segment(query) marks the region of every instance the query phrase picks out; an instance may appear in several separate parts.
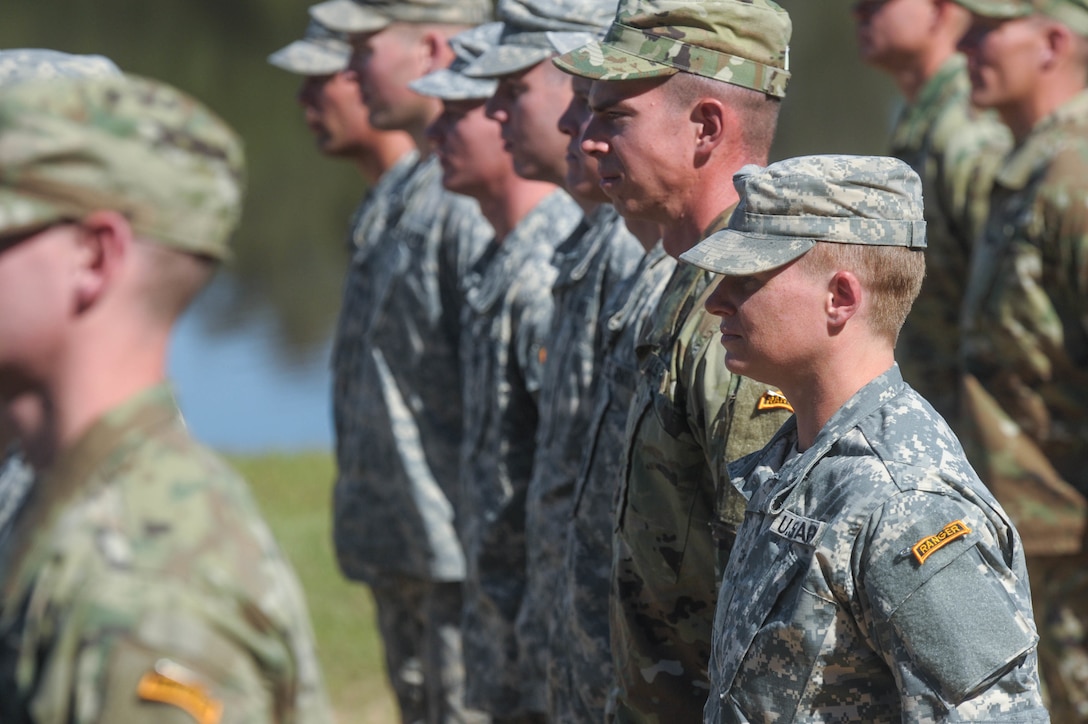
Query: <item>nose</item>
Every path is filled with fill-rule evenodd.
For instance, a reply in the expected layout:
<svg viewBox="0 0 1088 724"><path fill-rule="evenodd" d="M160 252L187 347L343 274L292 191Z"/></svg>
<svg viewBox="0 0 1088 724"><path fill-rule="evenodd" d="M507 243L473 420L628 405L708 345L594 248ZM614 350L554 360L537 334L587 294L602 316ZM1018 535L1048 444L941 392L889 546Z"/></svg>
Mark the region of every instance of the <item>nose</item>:
<svg viewBox="0 0 1088 724"><path fill-rule="evenodd" d="M719 317L724 317L731 316L735 311L735 307L730 300L729 292L729 288L731 277L723 276L715 288L707 298L704 304L705 309L710 313Z"/></svg>
<svg viewBox="0 0 1088 724"><path fill-rule="evenodd" d="M600 123L596 116L591 116L582 133L580 141L582 152L595 158L609 153L609 146L607 137L604 133Z"/></svg>
<svg viewBox="0 0 1088 724"><path fill-rule="evenodd" d="M486 101L484 107L485 115L489 118L499 123L504 123L508 121L509 117L504 99L501 96L501 86L500 89Z"/></svg>

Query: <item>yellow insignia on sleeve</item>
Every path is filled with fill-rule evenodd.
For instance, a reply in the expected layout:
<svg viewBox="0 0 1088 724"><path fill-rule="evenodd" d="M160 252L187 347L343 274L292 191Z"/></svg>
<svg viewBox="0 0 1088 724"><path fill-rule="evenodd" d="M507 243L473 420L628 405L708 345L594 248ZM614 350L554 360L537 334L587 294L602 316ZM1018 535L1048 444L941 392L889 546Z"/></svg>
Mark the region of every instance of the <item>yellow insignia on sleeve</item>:
<svg viewBox="0 0 1088 724"><path fill-rule="evenodd" d="M794 409L782 392L774 388L770 388L761 396L757 404L757 410L764 410L783 409L793 413Z"/></svg>
<svg viewBox="0 0 1088 724"><path fill-rule="evenodd" d="M919 540L911 549L918 563L922 564L935 552L953 541L970 533L971 529L964 524L961 519L948 524L938 533Z"/></svg>
<svg viewBox="0 0 1088 724"><path fill-rule="evenodd" d="M199 683L183 680L188 677L179 676L176 670L185 671L182 667L169 661L162 660L156 664L155 670L146 672L138 683L137 694L142 700L162 703L177 707L188 713L200 724L219 724L223 711L223 703L216 699Z"/></svg>
<svg viewBox="0 0 1088 724"><path fill-rule="evenodd" d="M539 364L543 365L546 361L548 354L546 346L541 346L538 350L538 360Z"/></svg>

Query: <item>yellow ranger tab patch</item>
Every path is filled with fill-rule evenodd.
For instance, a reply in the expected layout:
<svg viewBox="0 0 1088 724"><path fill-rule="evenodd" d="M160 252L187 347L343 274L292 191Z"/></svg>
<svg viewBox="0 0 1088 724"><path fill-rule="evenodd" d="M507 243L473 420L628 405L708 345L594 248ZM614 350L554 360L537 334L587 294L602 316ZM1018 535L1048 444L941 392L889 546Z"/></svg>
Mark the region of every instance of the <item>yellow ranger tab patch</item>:
<svg viewBox="0 0 1088 724"><path fill-rule="evenodd" d="M782 392L774 388L770 388L761 396L757 404L757 410L764 410L783 409L793 413L794 409Z"/></svg>
<svg viewBox="0 0 1088 724"><path fill-rule="evenodd" d="M161 660L155 665L155 670L146 672L138 683L137 694L142 700L157 702L178 707L188 713L200 724L218 724L222 718L223 708L222 702L212 697L206 689L199 684L183 680L178 674L185 671L182 667L167 660Z"/></svg>
<svg viewBox="0 0 1088 724"><path fill-rule="evenodd" d="M919 540L911 549L918 563L922 564L935 552L953 541L970 533L971 529L964 524L962 520L957 520L946 525L939 533Z"/></svg>

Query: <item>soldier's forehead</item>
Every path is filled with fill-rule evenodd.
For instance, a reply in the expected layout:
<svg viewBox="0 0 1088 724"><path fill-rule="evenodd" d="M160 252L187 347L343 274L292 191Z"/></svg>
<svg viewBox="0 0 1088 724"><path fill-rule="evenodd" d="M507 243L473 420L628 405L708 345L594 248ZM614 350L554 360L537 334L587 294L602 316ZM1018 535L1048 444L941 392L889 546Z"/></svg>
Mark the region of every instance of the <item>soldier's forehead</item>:
<svg viewBox="0 0 1088 724"><path fill-rule="evenodd" d="M653 91L662 86L668 78L652 78L629 80L593 80L589 92L589 103L593 109L606 108Z"/></svg>

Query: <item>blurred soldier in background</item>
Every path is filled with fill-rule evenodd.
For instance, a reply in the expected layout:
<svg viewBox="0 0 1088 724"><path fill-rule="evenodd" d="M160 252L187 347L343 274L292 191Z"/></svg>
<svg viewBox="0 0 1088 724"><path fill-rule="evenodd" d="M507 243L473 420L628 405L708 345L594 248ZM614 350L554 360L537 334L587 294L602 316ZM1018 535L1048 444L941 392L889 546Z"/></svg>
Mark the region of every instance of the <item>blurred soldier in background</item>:
<svg viewBox="0 0 1088 724"><path fill-rule="evenodd" d="M35 462L36 480L0 549L0 717L6 722L122 721L127 722L200 721L330 722L302 592L241 477L189 436L164 376L167 348L174 323L229 255L227 242L241 211L243 168L241 143L232 130L199 103L163 83L128 76L25 82L0 93L0 405L26 394L38 395L50 420L32 434L50 438L34 447L53 454Z"/></svg>
<svg viewBox="0 0 1088 724"><path fill-rule="evenodd" d="M964 58L955 47L970 22L970 13L950 0L860 0L853 5L862 60L890 75L906 101L892 135L890 153L908 163L922 178L927 228L927 272L923 288L899 337L897 357L905 379L951 422L957 413L959 316L971 248L985 222L993 176L1012 140L995 114L979 111L969 103L970 86Z"/></svg>
<svg viewBox="0 0 1088 724"><path fill-rule="evenodd" d="M1088 446L1088 91L1088 4L1082 0L1050 0L1044 4L1020 0L956 0L973 13L973 22L961 46L967 57L974 104L995 110L1012 132L1016 144L996 175L986 232L973 253L963 312L962 362L966 371L964 444L981 477L1009 513L1023 537L1040 637L1040 669L1054 722L1088 722L1088 467L1085 463Z"/></svg>
<svg viewBox="0 0 1088 724"><path fill-rule="evenodd" d="M613 556L612 647L618 685L616 722L698 721L708 692L707 667L719 569L744 512L744 500L729 486L724 463L761 447L789 415L789 404L777 391L727 372L717 337L718 322L702 306L714 277L690 265L678 265L637 343L641 373L628 419L623 486L618 498ZM555 62L562 70L594 80L588 99L594 116L584 133L583 150L596 157L603 188L623 217L661 224L665 251L676 257L729 218L737 199L730 178L746 162L766 162L789 74L785 66L791 25L788 14L770 0L723 0L686 4L623 0L605 39L558 57Z"/></svg>
<svg viewBox="0 0 1088 724"><path fill-rule="evenodd" d="M503 133L520 175L565 186L586 216L570 236L558 245L553 263L558 273L553 289L554 313L545 344L537 444L526 503L526 588L516 624L525 708L536 713L550 712L554 720L560 701L549 701L547 679L552 652L551 633L557 624L557 589L563 562L564 544L574 483L587 437L590 388L598 373L600 340L598 326L601 306L617 285L630 274L644 252L600 188L595 161L580 151L580 123L563 117L573 100L571 78L554 67L549 58L602 35L615 11L615 0L502 0L497 10L504 29L500 44L466 69L467 74L498 79L498 89L488 104L488 114L502 124ZM564 651L569 641L556 644Z"/></svg>
<svg viewBox="0 0 1088 724"><path fill-rule="evenodd" d="M334 534L341 567L350 577L368 582L375 598L390 678L405 722L458 720L466 716L463 699L464 674L459 628L465 560L457 535L459 508L458 471L462 424L462 377L458 351L464 275L491 232L474 201L443 190L439 161L430 151L424 130L441 112L441 103L410 91L408 83L452 61L448 37L490 18L487 0L433 1L330 0L310 7L312 18L335 31L347 34L354 49L349 69L355 72L373 127L408 132L420 154L390 183L384 224L356 242L336 343L334 397L337 401L337 449L339 472L334 501Z"/></svg>

